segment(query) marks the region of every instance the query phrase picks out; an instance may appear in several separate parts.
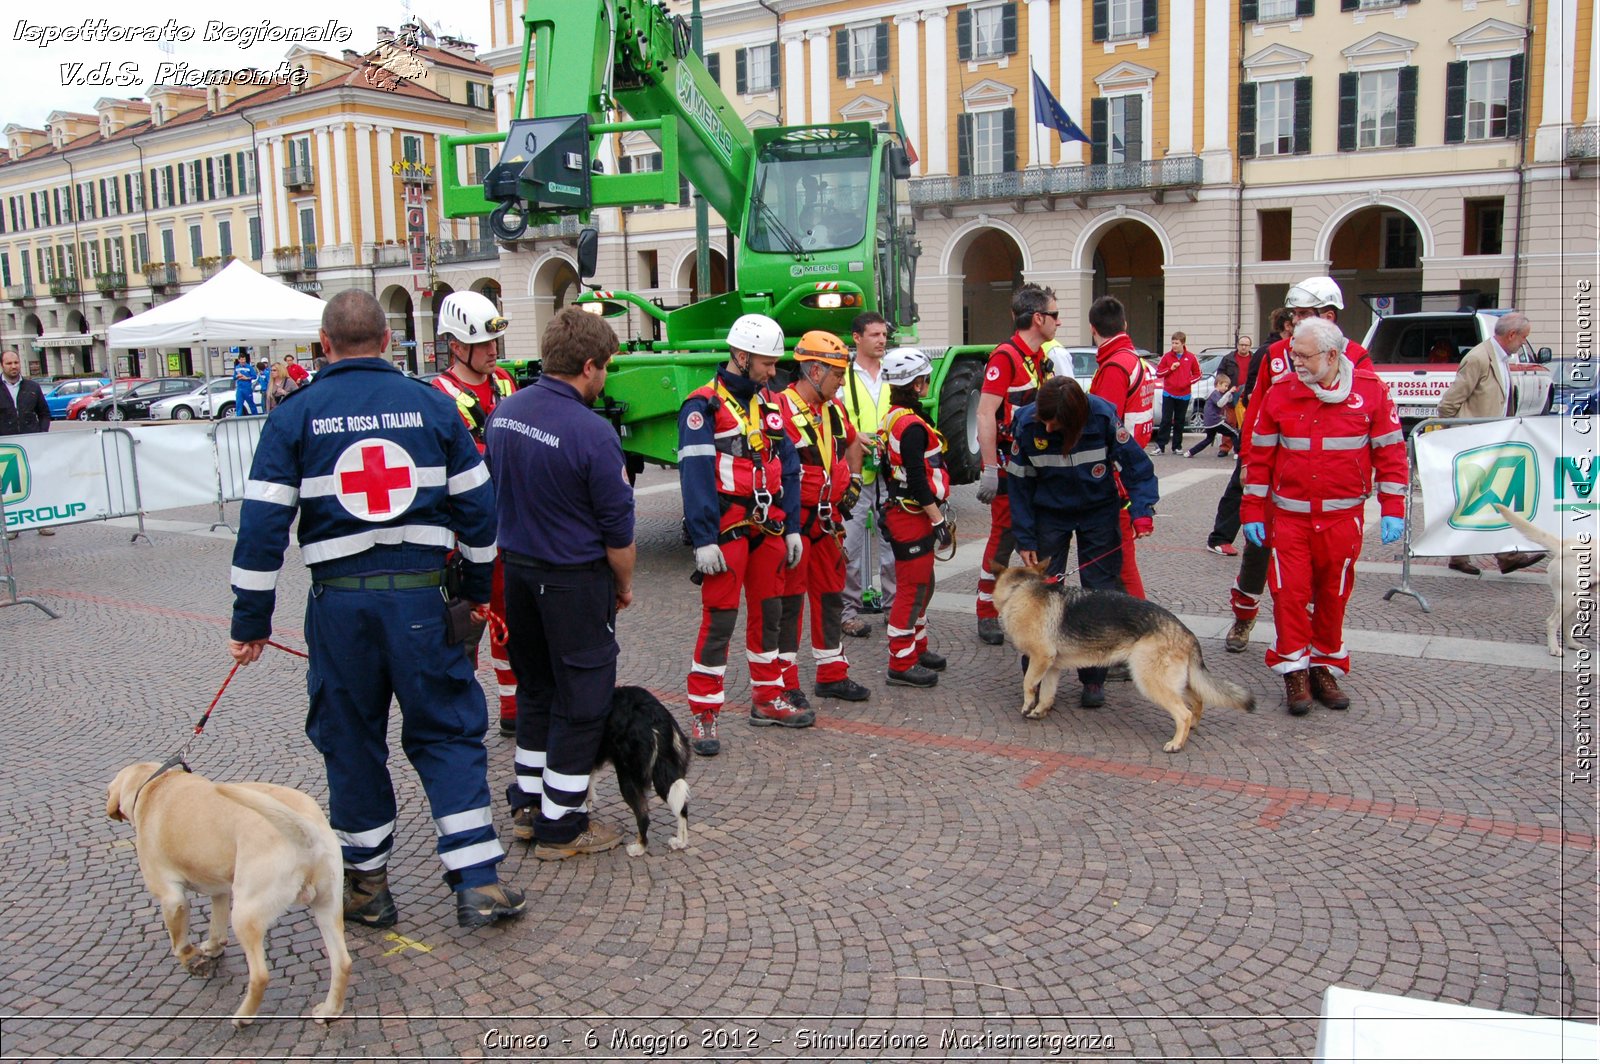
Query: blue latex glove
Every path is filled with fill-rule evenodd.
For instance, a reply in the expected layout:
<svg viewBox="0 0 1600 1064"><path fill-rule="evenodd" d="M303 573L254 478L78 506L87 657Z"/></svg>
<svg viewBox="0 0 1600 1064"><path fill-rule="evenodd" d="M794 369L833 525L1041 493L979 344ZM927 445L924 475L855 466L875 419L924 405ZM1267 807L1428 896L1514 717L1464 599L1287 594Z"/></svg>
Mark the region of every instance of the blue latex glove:
<svg viewBox="0 0 1600 1064"><path fill-rule="evenodd" d="M1265 526L1263 522L1249 522L1242 525L1243 532L1247 541L1253 545L1260 547L1265 545Z"/></svg>
<svg viewBox="0 0 1600 1064"><path fill-rule="evenodd" d="M1400 517L1384 516L1381 520L1381 538L1383 544L1393 544L1402 538L1405 527L1405 520Z"/></svg>

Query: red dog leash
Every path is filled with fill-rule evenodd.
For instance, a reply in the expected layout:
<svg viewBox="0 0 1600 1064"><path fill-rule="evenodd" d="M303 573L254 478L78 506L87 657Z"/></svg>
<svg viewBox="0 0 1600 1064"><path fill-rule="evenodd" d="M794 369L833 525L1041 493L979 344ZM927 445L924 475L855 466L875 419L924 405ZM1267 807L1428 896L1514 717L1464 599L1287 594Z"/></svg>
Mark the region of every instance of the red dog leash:
<svg viewBox="0 0 1600 1064"><path fill-rule="evenodd" d="M206 710L194 726L192 735L176 756L180 761L193 743L202 733L210 717L240 666L236 661ZM274 647L292 655L303 658L310 657L307 653L293 649L268 639L266 645Z"/></svg>

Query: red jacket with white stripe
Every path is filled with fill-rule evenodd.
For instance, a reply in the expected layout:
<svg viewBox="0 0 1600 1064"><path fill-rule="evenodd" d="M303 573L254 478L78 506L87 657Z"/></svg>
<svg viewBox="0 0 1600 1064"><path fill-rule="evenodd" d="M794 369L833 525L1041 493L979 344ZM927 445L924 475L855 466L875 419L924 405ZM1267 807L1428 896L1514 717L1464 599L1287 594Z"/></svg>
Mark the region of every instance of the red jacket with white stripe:
<svg viewBox="0 0 1600 1064"><path fill-rule="evenodd" d="M1402 517L1409 472L1403 432L1386 386L1372 369L1356 369L1348 398L1338 403L1324 402L1298 378L1274 383L1258 407L1245 461L1240 517L1245 523L1266 521L1268 514L1308 515L1318 530L1361 509L1375 477L1382 515Z"/></svg>

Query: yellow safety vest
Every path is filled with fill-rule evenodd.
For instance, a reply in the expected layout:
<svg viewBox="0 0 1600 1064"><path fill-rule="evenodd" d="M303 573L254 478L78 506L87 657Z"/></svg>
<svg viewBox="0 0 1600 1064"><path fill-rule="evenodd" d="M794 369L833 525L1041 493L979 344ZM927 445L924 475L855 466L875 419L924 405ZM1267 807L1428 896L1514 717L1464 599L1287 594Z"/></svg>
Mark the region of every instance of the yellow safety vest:
<svg viewBox="0 0 1600 1064"><path fill-rule="evenodd" d="M847 372L847 379L841 389L840 397L852 424L863 439L870 442L878 437L880 428L890 409L890 386L880 378L878 398L874 404L870 391L858 378L857 371L853 365ZM872 484L876 478L879 466L884 459L873 454L870 449L863 457L862 478L864 484Z"/></svg>

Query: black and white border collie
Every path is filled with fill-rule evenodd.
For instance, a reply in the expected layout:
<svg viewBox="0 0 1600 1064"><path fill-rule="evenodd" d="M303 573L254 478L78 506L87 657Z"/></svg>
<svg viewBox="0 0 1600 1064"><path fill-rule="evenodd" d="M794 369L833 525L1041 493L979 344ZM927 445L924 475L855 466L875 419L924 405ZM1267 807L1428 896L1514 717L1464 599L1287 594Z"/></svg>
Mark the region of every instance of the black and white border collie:
<svg viewBox="0 0 1600 1064"><path fill-rule="evenodd" d="M594 765L595 770L608 763L614 767L622 797L635 814L638 837L626 845L628 855L638 857L646 852L649 821L649 791L652 787L677 818L677 834L669 840L669 848L682 851L688 845L688 821L687 806L690 793L686 778L692 756L688 739L673 715L649 690L635 686L616 687Z"/></svg>

